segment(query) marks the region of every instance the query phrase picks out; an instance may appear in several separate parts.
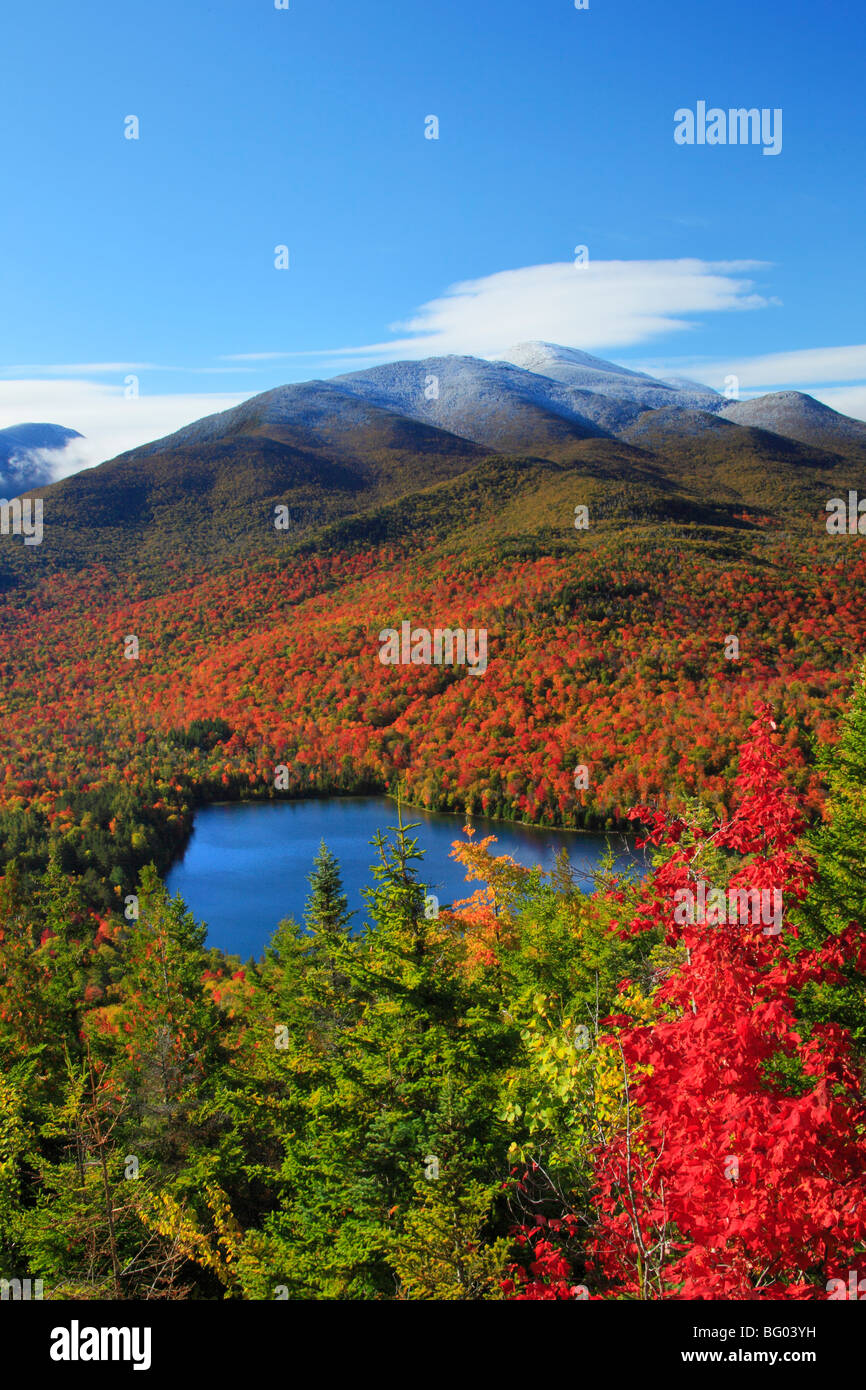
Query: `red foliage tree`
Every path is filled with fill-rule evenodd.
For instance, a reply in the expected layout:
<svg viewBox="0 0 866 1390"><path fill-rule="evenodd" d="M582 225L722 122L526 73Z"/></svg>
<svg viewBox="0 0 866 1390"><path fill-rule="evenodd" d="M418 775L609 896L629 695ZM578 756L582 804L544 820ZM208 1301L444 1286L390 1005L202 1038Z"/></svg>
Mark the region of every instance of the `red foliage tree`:
<svg viewBox="0 0 866 1390"><path fill-rule="evenodd" d="M819 949L801 949L786 917L791 903L803 898L815 871L795 845L801 826L799 806L786 787L769 708L761 705L742 752L737 783L741 798L734 814L705 833L641 808L632 814L651 825L650 842L674 846L669 860L648 879L637 911L625 929L638 932L659 925L680 959L654 993L654 1018L648 1022L618 1016L605 1040L622 1057L625 1121L612 1139L595 1153L599 1218L591 1253L595 1270L613 1296L697 1299L825 1298L834 1278L844 1280L866 1246L866 1123L847 1033L833 1023L805 1027L796 1016L794 998L807 981L837 981L846 960L866 971L866 932L854 924ZM781 933L753 913L743 922L682 921L685 892L698 893L700 863L719 849L737 855L728 888L781 893L785 908Z"/></svg>

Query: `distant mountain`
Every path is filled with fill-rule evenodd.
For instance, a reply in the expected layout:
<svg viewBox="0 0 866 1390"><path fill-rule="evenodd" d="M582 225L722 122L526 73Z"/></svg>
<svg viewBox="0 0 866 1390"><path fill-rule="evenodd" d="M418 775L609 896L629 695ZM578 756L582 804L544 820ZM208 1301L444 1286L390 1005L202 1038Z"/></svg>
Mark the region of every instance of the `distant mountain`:
<svg viewBox="0 0 866 1390"><path fill-rule="evenodd" d="M716 410L724 399L710 387L678 379L664 380L627 368L576 349L544 342L529 342L515 346L502 355L504 359L537 374L556 381L572 392L588 392L605 399L617 408L607 414L608 428L622 429L643 410L675 406L685 409Z"/></svg>
<svg viewBox="0 0 866 1390"><path fill-rule="evenodd" d="M403 361L337 377L329 384L369 401L458 434L496 451L537 453L588 438L602 437L608 433L584 408L594 410L595 400L589 393L568 391L555 381L511 364L464 356L450 356L411 361Z"/></svg>
<svg viewBox="0 0 866 1390"><path fill-rule="evenodd" d="M265 555L346 515L357 515L464 472L490 452L468 440L373 405L315 381L273 390L183 429L39 491L51 501L45 506L44 543L25 552L19 541L10 536L5 555L34 569L74 566L89 560L122 567L162 556L215 559L240 552ZM274 508L286 505L290 518L287 530L276 530Z"/></svg>
<svg viewBox="0 0 866 1390"><path fill-rule="evenodd" d="M47 454L55 455L66 448L72 440L83 438L77 431L49 423L27 423L0 430L0 495L9 498L50 483L55 474L56 458L46 458Z"/></svg>
<svg viewBox="0 0 866 1390"><path fill-rule="evenodd" d="M495 360L456 356L395 363L337 377L331 383L377 403L463 435L496 450L542 452L548 457L561 457L577 439L610 436L629 426L645 409L674 405L684 409L717 409L724 399L711 389L695 383L671 383L611 363L578 350L536 341L519 345Z"/></svg>
<svg viewBox="0 0 866 1390"><path fill-rule="evenodd" d="M866 466L866 424L842 416L801 393L786 392L735 403L696 383L655 378L573 349L531 342L510 351L521 362L445 356L390 364L333 378L278 387L55 484L36 488L51 499L45 510L44 544L25 548L17 537L0 538L0 583L98 561L112 570L136 565L233 563L235 557L268 556L297 544L321 550L432 535L459 547L478 539L573 530L575 504L591 505L595 522L632 527L688 524L723 529L751 524L750 515L793 527L810 525L829 497L852 485L852 460ZM74 441L75 433L52 425L0 432L13 462ZM273 524L279 506L289 509L285 531Z"/></svg>
<svg viewBox="0 0 866 1390"><path fill-rule="evenodd" d="M716 413L668 408L644 412L634 424L619 434L622 441L649 452L668 477L697 495L723 503L740 502L754 509L807 515L827 493L828 476L844 476L845 463L838 452L807 445L765 429L736 424Z"/></svg>
<svg viewBox="0 0 866 1390"><path fill-rule="evenodd" d="M732 401L725 404L719 412L725 419L741 426L754 426L803 443L848 456L855 454L862 458L866 449L866 423L846 416L821 403L808 394L796 391L780 391L743 401Z"/></svg>
<svg viewBox="0 0 866 1390"><path fill-rule="evenodd" d="M732 438L738 434L737 426L717 415L707 411L668 406L642 412L632 425L620 432L620 438L645 447L666 446L672 439L703 436L709 433Z"/></svg>

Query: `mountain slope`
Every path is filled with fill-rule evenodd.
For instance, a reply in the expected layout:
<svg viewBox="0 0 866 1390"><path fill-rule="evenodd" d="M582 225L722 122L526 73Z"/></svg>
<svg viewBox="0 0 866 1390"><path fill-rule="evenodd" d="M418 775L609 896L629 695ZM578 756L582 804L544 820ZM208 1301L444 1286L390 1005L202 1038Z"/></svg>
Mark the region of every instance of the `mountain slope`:
<svg viewBox="0 0 866 1390"><path fill-rule="evenodd" d="M821 403L808 394L796 391L773 392L750 400L726 402L719 413L727 420L738 425L756 427L808 445L847 456L856 456L862 459L866 453L866 423L848 417Z"/></svg>
<svg viewBox="0 0 866 1390"><path fill-rule="evenodd" d="M667 381L619 365L573 348L537 341L520 344L508 350L503 356L506 360L526 369L557 381L570 389L598 393L632 405L641 405L644 409L675 405L685 408L715 409L723 401L717 392L701 384L673 379Z"/></svg>
<svg viewBox="0 0 866 1390"><path fill-rule="evenodd" d="M95 561L115 571L168 556L210 561L242 553L263 554L344 515L357 514L463 472L487 453L475 443L314 384L291 388L291 409L286 410L285 392L272 392L50 486L34 490L44 500L44 539L40 546L23 547L19 537L0 537L5 575L44 572ZM276 530L274 508L288 506L288 530Z"/></svg>
<svg viewBox="0 0 866 1390"><path fill-rule="evenodd" d="M583 411L583 405L593 406L593 401L563 390L557 383L511 365L470 357L451 356L398 362L335 378L332 384L363 399L459 434L495 451L545 453L547 448L608 433Z"/></svg>
<svg viewBox="0 0 866 1390"><path fill-rule="evenodd" d="M620 436L622 440L649 451L663 471L695 494L722 503L738 501L753 508L806 519L824 504L831 488L844 486L849 474L849 465L839 454L811 447L764 429L737 425L719 414L670 408L646 412Z"/></svg>

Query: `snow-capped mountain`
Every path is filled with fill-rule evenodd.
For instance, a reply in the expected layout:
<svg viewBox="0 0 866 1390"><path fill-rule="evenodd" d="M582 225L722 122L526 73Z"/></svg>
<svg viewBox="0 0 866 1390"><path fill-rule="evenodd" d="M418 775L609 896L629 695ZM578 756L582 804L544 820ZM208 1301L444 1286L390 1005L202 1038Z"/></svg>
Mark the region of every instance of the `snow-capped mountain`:
<svg viewBox="0 0 866 1390"><path fill-rule="evenodd" d="M594 392L639 405L644 409L674 405L692 409L716 409L724 401L719 393L702 384L675 378L663 379L629 369L574 348L539 341L520 344L502 354L502 359L576 390Z"/></svg>
<svg viewBox="0 0 866 1390"><path fill-rule="evenodd" d="M743 510L778 510L796 519L817 515L827 499L856 484L866 463L866 423L848 419L800 393L780 393L751 402L731 402L695 383L655 378L569 348L533 343L512 352L531 365L461 356L391 363L327 380L282 385L53 485L47 515L46 564L117 563L118 534L145 538L154 556L172 553L222 556L283 543L273 524L275 506L289 506L294 537L322 535L322 545L373 543L425 530L440 535L487 507L491 526L501 510L513 524L559 525L577 484L592 491L604 516L622 515L648 524L665 519L717 526L743 520Z"/></svg>
<svg viewBox="0 0 866 1390"><path fill-rule="evenodd" d="M803 443L839 452L848 452L853 449L861 453L866 449L866 422L853 419L838 412L818 401L808 394L797 391L781 391L766 394L749 400L726 402L720 412L722 417L738 425L760 428Z"/></svg>
<svg viewBox="0 0 866 1390"><path fill-rule="evenodd" d="M243 438L264 437L321 459L354 463L383 449L389 454L452 455L470 445L491 452L565 460L575 457L575 446L613 438L643 448L672 448L675 440L712 433L721 441L725 432L745 427L739 445L748 448L750 430L769 432L822 451L848 457L866 455L866 423L849 419L799 392L781 392L742 402L731 402L709 387L680 378L658 378L572 348L544 342L519 344L497 359L455 355L393 362L331 378L276 387L223 412L198 420L173 434L130 451L141 457L232 443Z"/></svg>
<svg viewBox="0 0 866 1390"><path fill-rule="evenodd" d="M464 356L447 356L389 364L337 377L330 384L367 400L495 449L532 451L553 437L592 438L609 433L586 412L596 405L592 393L569 390L555 381L509 363Z"/></svg>
<svg viewBox="0 0 866 1390"><path fill-rule="evenodd" d="M491 447L532 449L545 441L553 416L568 423L572 438L616 434L633 423L643 411L669 406L716 411L724 400L718 393L697 383L664 381L574 349L538 341L516 346L494 360L457 356L396 363L334 378L333 384ZM548 416L542 427L539 411Z"/></svg>
<svg viewBox="0 0 866 1390"><path fill-rule="evenodd" d="M392 363L322 381L291 384L265 392L229 410L200 420L145 448L150 453L166 447L187 448L244 433L279 430L290 431L296 444L315 448L330 440L342 452L351 447L352 435L372 427L382 414L431 427L496 451L536 453L551 445L606 436L609 432L580 411L581 403L593 409L601 397L564 388L556 382L508 364L470 357L450 356Z"/></svg>

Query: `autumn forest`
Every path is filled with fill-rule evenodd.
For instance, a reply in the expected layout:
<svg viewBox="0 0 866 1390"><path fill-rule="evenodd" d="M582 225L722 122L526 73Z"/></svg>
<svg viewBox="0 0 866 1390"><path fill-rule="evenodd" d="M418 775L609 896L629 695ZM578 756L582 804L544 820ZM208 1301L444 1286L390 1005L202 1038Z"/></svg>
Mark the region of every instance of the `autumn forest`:
<svg viewBox="0 0 866 1390"><path fill-rule="evenodd" d="M832 537L810 514L780 518L746 499L723 525L646 511L616 485L585 534L556 519L559 490L543 514L500 527L508 470L467 524L438 484L367 516L366 538L345 521L217 554L193 532L183 549L156 531L146 558L23 569L20 547L7 562L0 652L5 716L0 734L0 1266L53 1299L814 1300L837 1296L866 1250L866 1075L865 688L859 681L866 560L860 537ZM374 791L399 800L400 828L369 845L374 877L363 922L350 922L337 859L324 843L313 863L305 920L281 922L260 959L227 958L163 882L203 803ZM553 873L521 866L473 830L472 816L640 835L652 854L647 878L603 867L588 894L562 854ZM487 630L490 657L483 678L455 665L382 665L378 635L412 623ZM431 912L411 808L459 811L452 854L466 872L466 898ZM756 912L731 922L681 910L697 886L748 900L777 895L778 925ZM400 523L415 508L429 517L423 535Z"/></svg>

